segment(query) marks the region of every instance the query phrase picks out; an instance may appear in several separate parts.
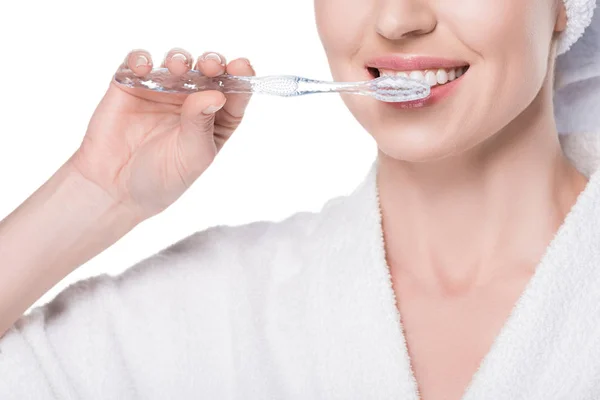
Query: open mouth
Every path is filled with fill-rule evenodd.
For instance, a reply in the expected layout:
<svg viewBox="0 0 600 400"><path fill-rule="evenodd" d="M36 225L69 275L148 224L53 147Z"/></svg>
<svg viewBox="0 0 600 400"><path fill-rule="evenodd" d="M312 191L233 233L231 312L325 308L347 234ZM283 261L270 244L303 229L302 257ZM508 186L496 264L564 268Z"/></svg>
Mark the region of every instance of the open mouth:
<svg viewBox="0 0 600 400"><path fill-rule="evenodd" d="M374 79L383 76L399 76L425 82L431 87L440 86L453 81L467 72L469 68L469 64L461 67L419 70L401 71L386 69L382 69L371 67L367 67L368 72Z"/></svg>

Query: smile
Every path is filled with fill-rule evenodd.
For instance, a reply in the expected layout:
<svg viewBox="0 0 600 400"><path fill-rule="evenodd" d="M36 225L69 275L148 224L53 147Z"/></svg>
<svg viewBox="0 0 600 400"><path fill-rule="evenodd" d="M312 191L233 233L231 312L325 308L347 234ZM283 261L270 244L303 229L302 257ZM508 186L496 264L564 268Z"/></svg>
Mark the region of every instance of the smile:
<svg viewBox="0 0 600 400"><path fill-rule="evenodd" d="M446 69L440 68L432 70L423 70L401 71L386 69L379 69L371 67L368 67L370 74L375 78L382 76L399 76L425 82L432 87L445 84L453 81L463 75L468 70L468 66Z"/></svg>
<svg viewBox="0 0 600 400"><path fill-rule="evenodd" d="M373 79L383 76L399 76L427 83L431 88L431 93L429 97L422 99L406 102L391 102L385 103L390 106L402 109L423 107L435 104L450 96L463 79L470 66L469 64L463 61L446 59L437 57L396 55L388 55L374 58L368 61L365 66L368 73Z"/></svg>

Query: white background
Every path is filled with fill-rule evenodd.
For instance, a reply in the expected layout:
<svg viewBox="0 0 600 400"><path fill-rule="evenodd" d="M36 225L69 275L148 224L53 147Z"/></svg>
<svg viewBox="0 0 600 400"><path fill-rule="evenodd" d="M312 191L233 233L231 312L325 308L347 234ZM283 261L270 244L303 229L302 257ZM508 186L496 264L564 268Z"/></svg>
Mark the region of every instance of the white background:
<svg viewBox="0 0 600 400"><path fill-rule="evenodd" d="M88 122L118 66L131 49L142 48L151 52L156 67L171 47L184 47L196 57L205 51L219 51L229 59L249 57L258 75L294 74L317 79L331 79L326 57L317 34L312 0L145 1L115 0L91 1L9 1L0 6L0 70L2 83L0 93L0 218L7 216L52 175L78 147L86 131ZM337 94L319 94L293 98L254 96L248 108L245 120L211 166L182 197L164 212L142 223L115 244L72 273L33 305L44 304L72 282L102 273L116 274L195 231L222 224L236 225L258 220L279 220L299 211L319 209L328 198L349 193L362 179L376 154L376 143L353 118Z"/></svg>

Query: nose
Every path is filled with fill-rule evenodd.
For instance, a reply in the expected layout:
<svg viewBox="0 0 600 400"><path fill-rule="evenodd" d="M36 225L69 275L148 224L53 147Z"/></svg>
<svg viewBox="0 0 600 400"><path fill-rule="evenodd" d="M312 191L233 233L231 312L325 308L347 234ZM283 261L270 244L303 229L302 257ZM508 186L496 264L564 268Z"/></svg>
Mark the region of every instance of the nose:
<svg viewBox="0 0 600 400"><path fill-rule="evenodd" d="M378 34L390 40L397 40L412 37L417 37L429 33L434 30L437 24L437 20L434 11L430 6L428 0L381 0L378 9L376 28Z"/></svg>

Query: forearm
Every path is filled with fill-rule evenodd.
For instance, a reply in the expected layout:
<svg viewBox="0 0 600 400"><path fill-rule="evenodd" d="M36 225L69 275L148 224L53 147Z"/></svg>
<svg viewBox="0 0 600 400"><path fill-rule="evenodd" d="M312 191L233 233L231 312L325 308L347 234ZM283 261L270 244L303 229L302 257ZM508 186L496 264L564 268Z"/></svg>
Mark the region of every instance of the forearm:
<svg viewBox="0 0 600 400"><path fill-rule="evenodd" d="M57 283L75 269L107 248L131 230L139 222L130 210L117 203L103 190L84 178L67 162L55 174L8 216L0 222L0 337L4 334L12 325L32 304Z"/></svg>

